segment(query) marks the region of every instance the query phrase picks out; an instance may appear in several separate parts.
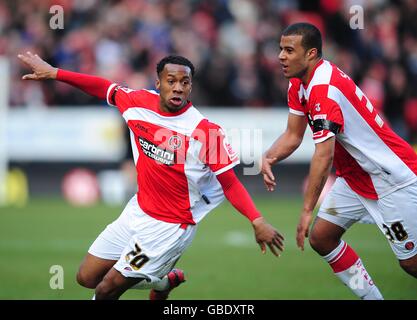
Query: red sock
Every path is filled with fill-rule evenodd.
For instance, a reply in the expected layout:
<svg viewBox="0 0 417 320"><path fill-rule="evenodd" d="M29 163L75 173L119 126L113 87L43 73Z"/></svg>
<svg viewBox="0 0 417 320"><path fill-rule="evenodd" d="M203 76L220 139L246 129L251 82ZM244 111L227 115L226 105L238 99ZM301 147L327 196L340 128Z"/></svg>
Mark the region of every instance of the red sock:
<svg viewBox="0 0 417 320"><path fill-rule="evenodd" d="M331 253L323 257L329 264L335 274L345 285L351 289L353 293L362 299L371 300L382 300L383 298L377 287L376 287L371 278L368 274L361 260L354 250L342 240L340 243Z"/></svg>

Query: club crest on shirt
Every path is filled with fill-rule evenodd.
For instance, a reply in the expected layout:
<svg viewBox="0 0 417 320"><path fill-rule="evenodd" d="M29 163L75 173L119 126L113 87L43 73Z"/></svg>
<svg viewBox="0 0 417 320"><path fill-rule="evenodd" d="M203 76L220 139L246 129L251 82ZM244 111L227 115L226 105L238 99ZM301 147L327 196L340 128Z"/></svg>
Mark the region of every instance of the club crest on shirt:
<svg viewBox="0 0 417 320"><path fill-rule="evenodd" d="M410 241L405 244L405 248L408 250L410 250L414 249L414 243L411 241Z"/></svg>
<svg viewBox="0 0 417 320"><path fill-rule="evenodd" d="M183 142L181 137L177 135L174 135L170 137L168 141L168 145L172 150L176 150L180 148L181 148Z"/></svg>

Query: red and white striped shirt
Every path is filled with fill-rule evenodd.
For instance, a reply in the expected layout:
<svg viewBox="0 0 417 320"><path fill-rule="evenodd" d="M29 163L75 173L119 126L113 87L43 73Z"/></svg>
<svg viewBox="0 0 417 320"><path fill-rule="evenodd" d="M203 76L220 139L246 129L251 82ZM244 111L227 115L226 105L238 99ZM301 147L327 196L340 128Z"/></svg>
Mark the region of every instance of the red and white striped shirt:
<svg viewBox="0 0 417 320"><path fill-rule="evenodd" d="M144 212L156 219L172 223L194 224L199 222L204 216L224 199L224 193L215 175L223 173L239 163L238 156L231 148L222 129L217 125L208 121L190 102L182 109L176 113L165 113L159 109L160 95L154 91L144 90L132 90L112 83L107 90L107 102L111 105L117 107L128 125L131 135L131 142L137 173L138 190L137 195L139 205Z"/></svg>
<svg viewBox="0 0 417 320"><path fill-rule="evenodd" d="M379 115L366 96L350 77L329 61L321 60L317 64L307 85L297 78L290 79L288 94L289 111L293 114L307 117L309 123L313 130L313 138L316 143L320 143L331 137L336 135L336 141L334 161L337 175L343 177L354 191L367 198L378 199L417 180L417 156L411 146L397 135L393 131ZM336 134L330 130L323 130L313 129L315 121L321 121L320 119L339 125L339 130Z"/></svg>

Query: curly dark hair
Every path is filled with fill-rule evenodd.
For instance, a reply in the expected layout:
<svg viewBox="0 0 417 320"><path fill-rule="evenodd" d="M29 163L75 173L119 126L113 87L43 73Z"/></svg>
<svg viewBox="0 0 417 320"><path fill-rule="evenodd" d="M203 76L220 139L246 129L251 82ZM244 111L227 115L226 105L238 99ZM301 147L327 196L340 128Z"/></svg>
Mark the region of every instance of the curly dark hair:
<svg viewBox="0 0 417 320"><path fill-rule="evenodd" d="M194 76L195 68L193 64L186 58L182 56L172 55L168 56L167 56L160 60L158 64L156 69L158 76L160 75L166 64L172 64L183 65L189 67L191 70L191 75Z"/></svg>

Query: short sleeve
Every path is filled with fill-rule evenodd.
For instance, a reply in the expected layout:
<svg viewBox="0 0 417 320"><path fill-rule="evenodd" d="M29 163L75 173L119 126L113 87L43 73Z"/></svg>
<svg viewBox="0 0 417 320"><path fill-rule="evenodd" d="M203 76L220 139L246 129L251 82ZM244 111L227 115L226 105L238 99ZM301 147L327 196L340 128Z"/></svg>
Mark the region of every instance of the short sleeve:
<svg viewBox="0 0 417 320"><path fill-rule="evenodd" d="M343 131L344 121L342 112L340 106L333 100L327 97L316 97L310 101L309 106L310 104L309 110L310 109L309 121L313 131L313 139L315 143L319 143L324 141L334 136Z"/></svg>
<svg viewBox="0 0 417 320"><path fill-rule="evenodd" d="M291 79L289 83L289 85L287 95L289 111L290 113L301 116L305 116L305 113L304 108L300 101L300 97L299 95L301 83L300 81L296 81L295 79Z"/></svg>
<svg viewBox="0 0 417 320"><path fill-rule="evenodd" d="M201 132L204 132L204 141L199 140L204 143L200 153L200 158L202 162L209 166L210 170L216 175L220 174L232 168L240 162L237 152L234 151L223 129L219 126L206 120L203 120L203 126L200 125Z"/></svg>

